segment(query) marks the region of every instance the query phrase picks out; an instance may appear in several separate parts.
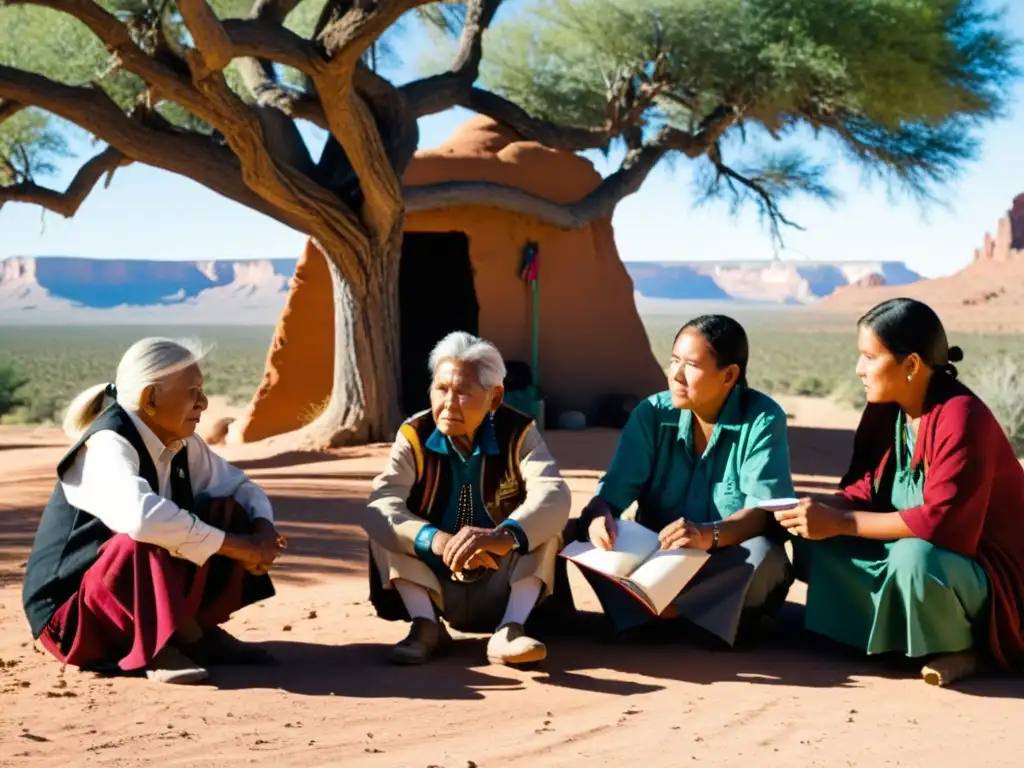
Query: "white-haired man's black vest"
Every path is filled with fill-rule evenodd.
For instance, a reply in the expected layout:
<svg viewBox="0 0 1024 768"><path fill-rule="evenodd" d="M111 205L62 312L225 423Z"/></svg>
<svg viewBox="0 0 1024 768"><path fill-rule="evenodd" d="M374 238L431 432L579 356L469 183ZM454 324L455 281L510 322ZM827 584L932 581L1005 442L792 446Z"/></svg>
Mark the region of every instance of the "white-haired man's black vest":
<svg viewBox="0 0 1024 768"><path fill-rule="evenodd" d="M58 464L55 488L43 512L27 564L23 590L23 605L34 638L38 638L55 613L78 589L85 573L97 560L100 546L115 534L96 517L69 505L59 479L71 465L79 451L91 436L102 431L111 430L127 440L139 455L139 474L147 481L154 493L159 493L159 481L156 467L138 430L127 412L115 403L99 415ZM175 454L171 466L171 500L183 509L193 509L194 502L186 449Z"/></svg>

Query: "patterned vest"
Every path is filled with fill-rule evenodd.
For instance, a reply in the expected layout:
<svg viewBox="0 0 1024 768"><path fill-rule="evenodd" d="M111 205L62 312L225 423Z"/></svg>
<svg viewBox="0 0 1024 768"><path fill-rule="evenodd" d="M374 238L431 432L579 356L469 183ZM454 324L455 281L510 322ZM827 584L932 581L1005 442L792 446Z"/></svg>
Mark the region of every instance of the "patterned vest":
<svg viewBox="0 0 1024 768"><path fill-rule="evenodd" d="M494 412L494 426L499 449L498 455L482 456L480 489L485 507L495 526L500 524L525 501L526 490L519 466L520 450L526 431L535 421L530 417L504 404ZM409 510L436 526L440 524L450 498L452 481L448 457L430 450L424 446L437 427L429 410L410 417L399 430L410 442L415 454L417 479L406 502Z"/></svg>

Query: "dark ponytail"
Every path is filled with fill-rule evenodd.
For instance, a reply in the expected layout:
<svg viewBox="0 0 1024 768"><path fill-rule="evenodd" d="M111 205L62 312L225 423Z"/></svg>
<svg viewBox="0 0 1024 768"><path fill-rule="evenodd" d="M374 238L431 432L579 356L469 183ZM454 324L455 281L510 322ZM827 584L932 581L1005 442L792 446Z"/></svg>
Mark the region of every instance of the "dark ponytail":
<svg viewBox="0 0 1024 768"><path fill-rule="evenodd" d="M917 300L906 298L895 298L875 306L859 319L858 325L870 329L893 355L901 360L912 354L917 354L925 365L937 373L957 378L958 372L954 364L963 360L963 350L958 346L949 346L945 330L937 314L927 305Z"/></svg>

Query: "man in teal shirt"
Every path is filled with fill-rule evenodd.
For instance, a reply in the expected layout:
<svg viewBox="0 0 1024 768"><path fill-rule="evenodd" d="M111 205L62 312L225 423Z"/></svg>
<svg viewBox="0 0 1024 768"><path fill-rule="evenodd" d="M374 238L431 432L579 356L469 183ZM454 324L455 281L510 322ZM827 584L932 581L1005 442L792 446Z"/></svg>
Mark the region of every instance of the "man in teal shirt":
<svg viewBox="0 0 1024 768"><path fill-rule="evenodd" d="M578 535L604 550L613 548L617 517L636 502L636 522L658 533L662 548L697 548L712 555L662 617L682 617L733 646L743 617L769 614L781 606L792 580L791 567L781 543L783 537L772 516L758 505L794 495L790 469L785 412L773 399L746 386L747 338L738 322L722 315L697 317L681 329L674 344L667 391L656 394L637 405L622 433L613 460L577 527ZM652 621L654 617L613 583L588 571L586 575L614 626L621 632Z"/></svg>

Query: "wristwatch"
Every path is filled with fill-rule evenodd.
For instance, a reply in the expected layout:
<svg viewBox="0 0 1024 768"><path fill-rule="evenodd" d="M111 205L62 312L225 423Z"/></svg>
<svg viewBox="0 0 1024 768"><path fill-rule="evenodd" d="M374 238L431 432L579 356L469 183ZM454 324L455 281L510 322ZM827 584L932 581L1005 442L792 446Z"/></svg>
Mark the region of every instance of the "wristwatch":
<svg viewBox="0 0 1024 768"><path fill-rule="evenodd" d="M719 521L714 521L712 524L712 541L711 550L717 550L719 543Z"/></svg>

